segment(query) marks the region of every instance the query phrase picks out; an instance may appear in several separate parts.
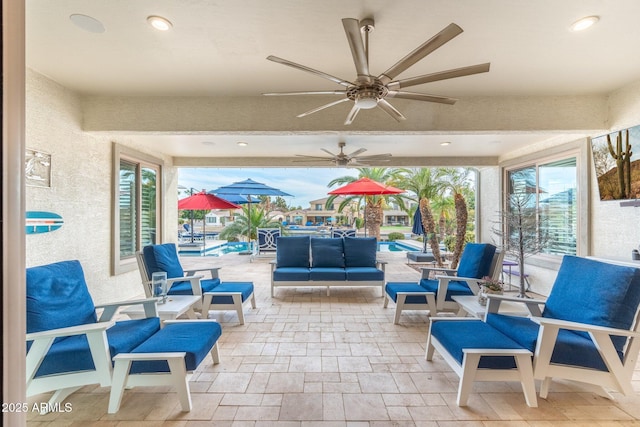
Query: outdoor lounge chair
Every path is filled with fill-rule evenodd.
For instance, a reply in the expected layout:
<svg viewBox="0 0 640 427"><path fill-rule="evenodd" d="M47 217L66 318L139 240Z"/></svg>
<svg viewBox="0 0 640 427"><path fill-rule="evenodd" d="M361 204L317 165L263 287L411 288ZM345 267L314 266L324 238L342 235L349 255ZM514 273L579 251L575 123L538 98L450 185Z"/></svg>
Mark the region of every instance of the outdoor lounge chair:
<svg viewBox="0 0 640 427"><path fill-rule="evenodd" d="M163 271L167 273L169 290L166 295L203 295L203 301L201 305L194 308L202 310L203 316L207 317L208 310L233 310L237 312L240 324L244 324L243 304L247 299L251 301L252 308L256 308L253 282L221 282L218 272L218 267L201 268L190 270L183 270L177 252L175 244L169 243L167 244L145 246L141 252L136 252L136 257L145 293L148 297L152 296L151 283L152 273ZM199 271L209 271L211 276L210 280L194 274Z"/></svg>
<svg viewBox="0 0 640 427"><path fill-rule="evenodd" d="M252 259L264 255L270 255L275 256L276 252L276 248L277 238L281 236L281 232L280 228L257 228L257 244L252 255Z"/></svg>
<svg viewBox="0 0 640 427"><path fill-rule="evenodd" d="M476 295L479 290L478 280L485 276L498 277L504 253L491 244L468 243L465 247L457 270L435 267L422 267L422 279L417 284L413 282L391 282L386 284L384 306L387 307L389 300L393 300L397 305L393 323L398 324L402 310L428 310L431 317L440 311L459 311L459 306L451 297L455 295ZM444 275L436 275L434 279L429 279L429 273L434 270L438 272L444 272Z"/></svg>
<svg viewBox="0 0 640 427"><path fill-rule="evenodd" d="M156 300L150 299L95 306L89 293L80 261L73 260L29 268L26 273L27 319L27 396L54 391L47 408L54 408L72 393L85 385L98 384L104 387L114 385L109 408L110 413L117 411L124 386L175 385L184 411L191 408L186 372L194 370L210 352L216 364L219 360L216 343L221 333L221 327L213 321L174 321L163 329L156 314ZM136 320L112 321L119 306L143 304L147 318ZM135 362L130 373L128 368L133 360L154 360L155 362ZM98 319L96 308L104 310ZM114 373L120 370L118 385ZM115 361L115 371L111 361Z"/></svg>
<svg viewBox="0 0 640 427"><path fill-rule="evenodd" d="M562 379L580 382L594 387L599 394L611 398L609 391L616 391L626 395L634 392L631 382L640 348L640 323L638 317L640 302L640 269L606 263L574 256L565 256L547 301L490 295L485 321L460 319L453 321L444 319L432 322L427 345L427 360L431 359L435 347L461 375L461 382L467 382L467 393L476 373L493 365L494 371L483 378L497 377L496 373L514 368L514 360L509 358L480 359L481 366L460 370L459 363L465 358L458 351L470 354L478 353L480 346L485 354L500 354L499 349L516 347L533 355L533 375L536 380L541 380L540 397L547 398L552 379ZM507 300L527 304L532 317L521 317L498 313L500 302ZM483 323L480 326L469 322Z"/></svg>
<svg viewBox="0 0 640 427"><path fill-rule="evenodd" d="M331 237L334 238L355 237L356 237L356 229L333 229L331 232Z"/></svg>

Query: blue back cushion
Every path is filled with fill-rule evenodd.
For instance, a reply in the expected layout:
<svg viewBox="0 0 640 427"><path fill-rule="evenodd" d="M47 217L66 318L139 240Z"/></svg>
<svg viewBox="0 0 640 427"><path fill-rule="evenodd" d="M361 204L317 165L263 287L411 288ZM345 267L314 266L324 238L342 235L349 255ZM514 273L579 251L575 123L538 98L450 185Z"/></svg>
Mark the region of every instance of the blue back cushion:
<svg viewBox="0 0 640 427"><path fill-rule="evenodd" d="M27 327L28 333L93 323L97 321L94 304L88 290L82 268L78 260L60 262L52 264L30 268L26 270Z"/></svg>
<svg viewBox="0 0 640 427"><path fill-rule="evenodd" d="M472 278L480 278L489 275L492 261L496 250L496 246L489 244L467 243L461 256L459 265L457 271L457 275L461 277Z"/></svg>
<svg viewBox="0 0 640 427"><path fill-rule="evenodd" d="M310 240L309 236L293 236L289 237L278 237L276 247L276 257L277 267L297 267L308 268L309 264Z"/></svg>
<svg viewBox="0 0 640 427"><path fill-rule="evenodd" d="M366 238L348 237L344 237L344 254L346 267L376 267L376 261L377 241L375 237Z"/></svg>
<svg viewBox="0 0 640 427"><path fill-rule="evenodd" d="M623 329L630 329L637 309L640 302L640 269L610 264L574 256L565 256L545 306L543 317L545 317Z"/></svg>
<svg viewBox="0 0 640 427"><path fill-rule="evenodd" d="M184 277L184 272L179 260L175 244L171 243L166 244L145 246L143 249L143 254L149 278L151 278L153 272L167 272L167 278Z"/></svg>
<svg viewBox="0 0 640 427"><path fill-rule="evenodd" d="M310 238L311 244L312 267L340 268L344 268L345 264L343 252L343 238Z"/></svg>

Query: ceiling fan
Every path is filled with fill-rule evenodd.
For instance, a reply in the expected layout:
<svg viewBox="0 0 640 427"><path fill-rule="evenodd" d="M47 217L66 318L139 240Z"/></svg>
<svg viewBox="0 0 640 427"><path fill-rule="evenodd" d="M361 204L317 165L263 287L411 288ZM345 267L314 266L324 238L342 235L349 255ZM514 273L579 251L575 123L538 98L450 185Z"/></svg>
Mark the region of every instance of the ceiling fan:
<svg viewBox="0 0 640 427"><path fill-rule="evenodd" d="M267 57L268 60L292 67L318 76L342 85L345 89L337 90L263 93L268 96L309 95L342 95L340 99L305 112L296 117L303 117L344 102L353 100L354 104L345 121L345 125L351 124L360 110L379 107L398 122L407 119L386 100L389 98L407 99L453 105L458 99L434 95L403 91L401 89L422 84L481 73L489 71L490 63L480 64L428 74L400 80L393 80L399 75L413 65L464 31L459 26L452 23L403 58L390 68L376 77L369 72L369 35L374 29L374 19L365 19L361 21L351 18L343 18L342 22L349 43L357 74L356 81L350 81L271 55Z"/></svg>
<svg viewBox="0 0 640 427"><path fill-rule="evenodd" d="M337 154L332 153L326 149L320 149L330 155L332 157L320 156L296 155L296 156L302 158L293 162L311 162L324 161L332 163L337 166L368 166L370 162L378 163L379 162L388 162L392 154L388 153L375 155L361 156L359 155L368 150L361 148L349 154L344 153L345 142L339 142L338 145L341 151Z"/></svg>

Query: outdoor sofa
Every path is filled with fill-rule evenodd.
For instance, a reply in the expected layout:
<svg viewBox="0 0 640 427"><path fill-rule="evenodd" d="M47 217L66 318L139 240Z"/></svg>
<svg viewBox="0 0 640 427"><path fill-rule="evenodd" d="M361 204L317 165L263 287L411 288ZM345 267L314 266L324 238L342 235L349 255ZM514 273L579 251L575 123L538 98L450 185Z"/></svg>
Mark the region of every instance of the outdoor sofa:
<svg viewBox="0 0 640 427"><path fill-rule="evenodd" d="M383 295L385 278L384 273L384 263L376 259L377 251L377 238L358 238L354 237L334 238L311 238L307 236L294 236L290 237L279 237L277 243L276 260L272 261L271 290L272 298L276 287L296 287L321 286L327 288L327 296L330 296L330 286L371 286L380 287Z"/></svg>

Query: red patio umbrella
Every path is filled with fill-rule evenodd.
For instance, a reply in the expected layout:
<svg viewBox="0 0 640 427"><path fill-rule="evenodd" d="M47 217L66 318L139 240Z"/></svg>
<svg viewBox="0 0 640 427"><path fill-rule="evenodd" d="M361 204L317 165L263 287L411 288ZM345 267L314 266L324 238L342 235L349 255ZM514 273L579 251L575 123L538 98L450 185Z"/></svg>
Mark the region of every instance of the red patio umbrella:
<svg viewBox="0 0 640 427"><path fill-rule="evenodd" d="M331 191L327 194L334 195L361 195L365 196L386 195L403 193L405 191L364 177L357 180L337 189ZM365 217L365 237L366 235L366 215Z"/></svg>
<svg viewBox="0 0 640 427"><path fill-rule="evenodd" d="M178 201L178 210L218 210L241 209L241 207L224 199L208 193L205 190ZM203 245L206 240L206 217L203 223ZM194 231L192 226L191 233L191 240L193 243L193 235Z"/></svg>

